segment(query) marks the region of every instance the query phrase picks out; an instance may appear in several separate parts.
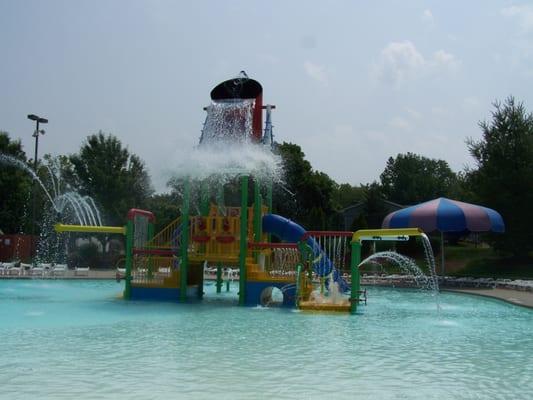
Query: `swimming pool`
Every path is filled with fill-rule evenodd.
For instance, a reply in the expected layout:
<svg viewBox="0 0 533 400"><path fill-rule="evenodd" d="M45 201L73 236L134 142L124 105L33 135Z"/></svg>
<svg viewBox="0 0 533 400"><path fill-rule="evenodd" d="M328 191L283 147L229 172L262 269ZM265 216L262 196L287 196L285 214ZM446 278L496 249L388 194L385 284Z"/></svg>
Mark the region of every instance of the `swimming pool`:
<svg viewBox="0 0 533 400"><path fill-rule="evenodd" d="M0 399L52 398L57 399L106 399L213 398L217 399L286 398L385 399L530 398L533 391L533 311L490 299L447 293L440 296L442 310L438 313L433 297L419 291L369 288L369 304L356 316L306 313L283 309L247 308L236 306L235 286L232 294L221 293L222 301L215 301L214 286L206 286L209 298L201 304L178 304L147 302L126 302L117 298L124 286L111 281L2 280L0 284Z"/></svg>

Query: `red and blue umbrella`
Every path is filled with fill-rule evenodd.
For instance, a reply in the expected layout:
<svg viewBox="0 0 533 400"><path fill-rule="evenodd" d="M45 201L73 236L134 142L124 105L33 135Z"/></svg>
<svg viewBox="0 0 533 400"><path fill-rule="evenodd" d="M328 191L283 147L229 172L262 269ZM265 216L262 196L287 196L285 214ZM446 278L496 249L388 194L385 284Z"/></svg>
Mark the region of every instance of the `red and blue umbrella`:
<svg viewBox="0 0 533 400"><path fill-rule="evenodd" d="M505 226L501 216L496 210L481 206L440 197L440 198L402 209L387 215L383 221L382 228L396 228L417 227L428 233L435 231L441 231L441 247L443 245L443 232L462 232L466 231L475 232L486 232L491 231L501 233L505 232ZM441 251L442 255L442 269L444 272L444 253L442 247Z"/></svg>
<svg viewBox="0 0 533 400"><path fill-rule="evenodd" d="M440 198L402 209L387 215L384 220L382 226L384 228L395 228L418 227L427 232L439 231L442 232L461 232L465 231L476 232L485 232L489 231L498 232L504 232L505 228L503 220L500 214L496 211L489 208L440 197Z"/></svg>

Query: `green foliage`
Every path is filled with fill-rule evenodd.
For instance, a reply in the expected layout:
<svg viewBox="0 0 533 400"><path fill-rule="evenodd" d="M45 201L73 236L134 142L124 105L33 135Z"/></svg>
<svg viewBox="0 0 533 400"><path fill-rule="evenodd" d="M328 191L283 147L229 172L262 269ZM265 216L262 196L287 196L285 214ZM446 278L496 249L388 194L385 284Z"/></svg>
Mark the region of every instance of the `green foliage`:
<svg viewBox="0 0 533 400"><path fill-rule="evenodd" d="M90 267L95 268L100 262L101 254L97 244L92 242L88 242L83 244L79 246L77 254L78 256L77 263L78 261L78 266L83 267Z"/></svg>
<svg viewBox="0 0 533 400"><path fill-rule="evenodd" d="M533 259L529 258L521 259L519 261L515 258L505 258L492 257L488 258L475 258L469 261L463 269L451 274L455 276L482 277L487 277L499 279L533 279L533 270L531 266Z"/></svg>
<svg viewBox="0 0 533 400"><path fill-rule="evenodd" d="M283 144L276 146L283 160L285 173L285 187L276 187L274 195L274 209L280 214L297 221L307 228L314 227L328 227L327 218L333 214L333 204L332 199L335 183L327 174L313 170L310 163L306 159L299 145L284 142Z"/></svg>
<svg viewBox="0 0 533 400"><path fill-rule="evenodd" d="M180 215L180 211L179 207L181 198L180 200L174 192L170 194L157 194L148 199L147 204L147 209L154 213L156 217L155 231L158 232L174 220Z"/></svg>
<svg viewBox="0 0 533 400"><path fill-rule="evenodd" d="M29 202L31 193L32 181L28 174L19 168L5 164L1 164L0 173L0 228L5 233L17 233L23 231L28 233L31 215L30 211ZM22 148L20 140L15 141L11 140L8 133L0 131L0 153L7 154L20 160L26 163L26 155Z"/></svg>
<svg viewBox="0 0 533 400"><path fill-rule="evenodd" d="M363 200L365 191L364 187L358 186L360 187L353 186L347 183L339 184L335 183L333 188L332 199L334 209L339 210L343 209L359 202Z"/></svg>
<svg viewBox="0 0 533 400"><path fill-rule="evenodd" d="M381 228L382 220L386 216L387 212L384 206L383 200L384 198L383 189L376 181L371 184L364 186L364 195L363 199L364 203L363 213L365 217L368 227L374 229Z"/></svg>
<svg viewBox="0 0 533 400"><path fill-rule="evenodd" d="M141 159L124 148L117 137L100 132L97 134L89 136L81 148L79 153L70 156L70 160L73 166L73 171L83 193L91 196L102 208L108 224L122 224L129 209L134 208L144 207L148 198L153 193L149 176Z"/></svg>
<svg viewBox="0 0 533 400"><path fill-rule="evenodd" d="M366 229L368 229L368 225L365 214L361 213L355 218L354 219L350 227L350 231L355 232L359 230Z"/></svg>
<svg viewBox="0 0 533 400"><path fill-rule="evenodd" d="M451 197L457 186L457 176L450 168L447 162L443 160L430 159L422 156L411 153L405 154L398 154L396 158L390 157L387 162L385 169L380 176L381 183L385 197L390 200L405 205L414 204L440 197Z"/></svg>
<svg viewBox="0 0 533 400"><path fill-rule="evenodd" d="M469 138L467 142L470 153L476 161L477 169L469 172L469 180L478 201L482 204L498 211L502 216L506 225L506 233L502 235L493 235L493 243L495 248L503 252L509 252L518 257L525 258L529 252L533 250L533 242L531 232L531 223L533 216L533 114L527 113L523 103L517 103L513 97L509 97L503 104L498 102L494 104L495 109L492 113L492 120L488 122L481 122L482 138L479 142Z"/></svg>

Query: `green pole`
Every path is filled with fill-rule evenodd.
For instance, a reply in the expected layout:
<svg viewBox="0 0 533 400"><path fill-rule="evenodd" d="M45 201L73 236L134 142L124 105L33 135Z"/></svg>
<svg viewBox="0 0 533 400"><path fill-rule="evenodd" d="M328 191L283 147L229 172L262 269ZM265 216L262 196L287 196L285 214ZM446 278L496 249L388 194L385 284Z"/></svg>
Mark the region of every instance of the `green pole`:
<svg viewBox="0 0 533 400"><path fill-rule="evenodd" d="M209 201L210 196L209 187L207 181L204 181L202 185L201 202L200 212L203 217L205 217L209 215L210 204Z"/></svg>
<svg viewBox="0 0 533 400"><path fill-rule="evenodd" d="M302 265L300 264L297 265L296 278L296 293L295 304L296 308L299 308L299 303L301 296L301 292L300 294L301 288L301 279Z"/></svg>
<svg viewBox="0 0 533 400"><path fill-rule="evenodd" d="M189 261L188 258L189 236L189 223L190 217L189 213L190 209L190 183L187 179L184 186L184 191L182 215L182 223L181 246L180 280L179 284L180 286L180 301L185 302L187 297L187 283L188 265Z"/></svg>
<svg viewBox="0 0 533 400"><path fill-rule="evenodd" d="M148 223L147 230L147 242L151 241L154 235L154 224L152 223ZM148 276L150 279L153 278L153 261L151 256L149 256L148 259Z"/></svg>
<svg viewBox="0 0 533 400"><path fill-rule="evenodd" d="M221 288L223 283L222 278L222 268L220 264L217 265L216 278L216 293L221 293Z"/></svg>
<svg viewBox="0 0 533 400"><path fill-rule="evenodd" d="M267 201L268 213L273 213L273 184L272 180L269 180L267 186ZM267 241L269 242L273 241L271 239L271 234L269 233L267 237Z"/></svg>
<svg viewBox="0 0 533 400"><path fill-rule="evenodd" d="M357 306L359 301L360 283L360 277L359 264L361 261L361 242L357 241L352 243L351 264L351 313L355 314L357 310Z"/></svg>
<svg viewBox="0 0 533 400"><path fill-rule="evenodd" d="M270 180L268 181L267 190L267 200L268 212L271 213L273 212L273 184L272 180Z"/></svg>
<svg viewBox="0 0 533 400"><path fill-rule="evenodd" d="M126 258L125 262L126 266L125 287L123 297L128 300L131 298L131 278L133 259L133 221L128 219L126 227Z"/></svg>
<svg viewBox="0 0 533 400"><path fill-rule="evenodd" d="M261 241L262 227L262 199L260 191L260 185L258 180L256 179L254 183L254 241L258 242Z"/></svg>
<svg viewBox="0 0 533 400"><path fill-rule="evenodd" d="M240 241L239 264L239 305L245 305L245 296L246 274L247 241L248 215L248 176L241 176L241 209L240 232Z"/></svg>
<svg viewBox="0 0 533 400"><path fill-rule="evenodd" d="M254 230L254 242L261 242L262 228L262 200L260 190L260 185L258 180L256 177L254 184L254 210L253 208L254 216L253 226ZM255 261L257 262L259 251L255 251L256 256Z"/></svg>

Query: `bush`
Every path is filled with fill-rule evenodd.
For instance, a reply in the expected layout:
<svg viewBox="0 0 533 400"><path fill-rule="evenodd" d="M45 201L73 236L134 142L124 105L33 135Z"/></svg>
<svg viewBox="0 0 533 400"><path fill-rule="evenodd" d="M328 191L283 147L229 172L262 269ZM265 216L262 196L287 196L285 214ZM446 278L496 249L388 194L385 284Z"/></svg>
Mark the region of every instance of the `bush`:
<svg viewBox="0 0 533 400"><path fill-rule="evenodd" d="M78 249L77 253L78 257L78 266L85 267L95 267L100 265L101 261L101 254L98 245L92 242L88 242L90 243L85 243L81 245Z"/></svg>

